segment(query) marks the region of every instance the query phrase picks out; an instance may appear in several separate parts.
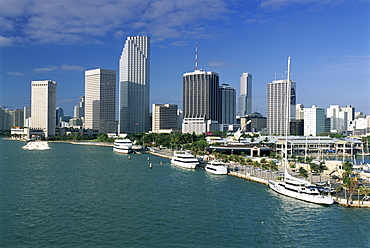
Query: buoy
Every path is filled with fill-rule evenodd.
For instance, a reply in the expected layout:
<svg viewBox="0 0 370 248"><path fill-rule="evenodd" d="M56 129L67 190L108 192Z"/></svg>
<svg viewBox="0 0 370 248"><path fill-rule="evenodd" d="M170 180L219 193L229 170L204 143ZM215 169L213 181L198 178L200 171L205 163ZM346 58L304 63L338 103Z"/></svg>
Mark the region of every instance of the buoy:
<svg viewBox="0 0 370 248"><path fill-rule="evenodd" d="M131 156L129 154L128 159L131 159Z"/></svg>
<svg viewBox="0 0 370 248"><path fill-rule="evenodd" d="M151 162L149 166L150 168L151 170L152 168L152 164Z"/></svg>
<svg viewBox="0 0 370 248"><path fill-rule="evenodd" d="M147 159L149 162L150 158L150 157L148 157Z"/></svg>
<svg viewBox="0 0 370 248"><path fill-rule="evenodd" d="M160 165L162 165L162 161L160 161Z"/></svg>

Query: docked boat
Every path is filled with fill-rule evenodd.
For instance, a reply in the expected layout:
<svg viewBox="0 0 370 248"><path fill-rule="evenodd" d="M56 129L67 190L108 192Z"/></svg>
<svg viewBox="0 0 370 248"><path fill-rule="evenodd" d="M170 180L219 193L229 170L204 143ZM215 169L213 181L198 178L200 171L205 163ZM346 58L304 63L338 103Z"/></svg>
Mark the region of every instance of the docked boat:
<svg viewBox="0 0 370 248"><path fill-rule="evenodd" d="M130 139L116 139L114 142L113 151L118 153L127 154L131 152L132 152L132 143Z"/></svg>
<svg viewBox="0 0 370 248"><path fill-rule="evenodd" d="M283 180L269 180L269 187L276 192L290 197L309 202L318 204L329 205L334 203L334 200L329 196L325 195L321 195L317 187L309 182L303 179L296 178L289 174L287 169L288 161L288 136L290 107L289 103L286 110L285 129L286 127L285 147L284 152L285 156L284 163L284 167L285 167ZM286 87L287 87L287 92L290 92L290 57L288 57L288 75ZM287 95L286 103L290 101L290 94Z"/></svg>
<svg viewBox="0 0 370 248"><path fill-rule="evenodd" d="M48 146L48 142L44 141L29 141L26 145L22 147L23 149L32 150L45 150L50 149L49 144Z"/></svg>
<svg viewBox="0 0 370 248"><path fill-rule="evenodd" d="M215 174L222 175L226 175L228 173L227 166L221 161L217 160L213 160L208 163L207 163L205 167L205 171Z"/></svg>
<svg viewBox="0 0 370 248"><path fill-rule="evenodd" d="M199 166L199 160L192 155L191 153L184 151L176 151L175 150L174 155L171 160L171 163L178 166L191 169L195 169L198 164Z"/></svg>
<svg viewBox="0 0 370 248"><path fill-rule="evenodd" d="M276 192L290 197L309 202L318 204L329 205L334 203L334 200L329 196L320 194L320 193L317 187L309 182L303 179L296 178L291 175L285 170L284 177L284 181L279 181L269 180L269 187Z"/></svg>

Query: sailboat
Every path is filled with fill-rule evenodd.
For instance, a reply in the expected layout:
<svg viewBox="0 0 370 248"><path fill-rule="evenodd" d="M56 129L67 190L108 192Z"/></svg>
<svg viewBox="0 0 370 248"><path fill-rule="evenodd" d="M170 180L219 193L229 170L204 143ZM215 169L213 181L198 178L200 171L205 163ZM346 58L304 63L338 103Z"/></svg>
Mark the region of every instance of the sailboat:
<svg viewBox="0 0 370 248"><path fill-rule="evenodd" d="M282 181L269 180L269 187L276 192L290 197L309 202L318 204L329 205L334 203L334 200L330 197L326 195L321 195L318 189L307 180L297 178L289 174L287 169L288 161L288 128L289 124L290 102L290 57L288 57L288 66L287 89L287 98L286 102L287 106L286 123L285 153L284 164L284 177Z"/></svg>

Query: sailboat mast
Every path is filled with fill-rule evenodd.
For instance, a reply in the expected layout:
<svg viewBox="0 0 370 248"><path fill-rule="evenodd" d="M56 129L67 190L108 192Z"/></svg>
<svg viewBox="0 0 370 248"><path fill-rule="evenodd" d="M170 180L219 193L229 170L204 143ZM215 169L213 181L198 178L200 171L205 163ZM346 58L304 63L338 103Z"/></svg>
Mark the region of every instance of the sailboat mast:
<svg viewBox="0 0 370 248"><path fill-rule="evenodd" d="M287 172L288 158L288 139L289 129L290 111L290 93L291 89L290 84L290 55L288 58L288 69L287 74L286 93L286 117L285 138L285 174L284 172L285 176Z"/></svg>

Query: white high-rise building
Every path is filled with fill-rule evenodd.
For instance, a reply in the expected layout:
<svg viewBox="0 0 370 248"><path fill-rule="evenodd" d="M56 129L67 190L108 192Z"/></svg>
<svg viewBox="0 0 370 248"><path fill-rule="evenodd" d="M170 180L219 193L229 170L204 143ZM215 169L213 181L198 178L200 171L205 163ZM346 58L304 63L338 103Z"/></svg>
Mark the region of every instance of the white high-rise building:
<svg viewBox="0 0 370 248"><path fill-rule="evenodd" d="M149 131L150 127L149 113L150 85L150 38L146 36L132 36L127 38L119 61L119 133L136 133Z"/></svg>
<svg viewBox="0 0 370 248"><path fill-rule="evenodd" d="M94 69L85 71L85 111L84 126L85 128L98 130L103 133L112 133L116 132L115 110L116 88L116 73L114 70L98 69Z"/></svg>
<svg viewBox="0 0 370 248"><path fill-rule="evenodd" d="M45 80L43 81L32 81L31 84L31 128L36 129L42 129L44 133L45 137L53 136L55 135L56 119L56 82L49 80Z"/></svg>
<svg viewBox="0 0 370 248"><path fill-rule="evenodd" d="M314 105L313 104L312 108L304 108L304 135L307 136L316 136L321 133L325 132L325 118L326 118L325 114L325 110Z"/></svg>
<svg viewBox="0 0 370 248"><path fill-rule="evenodd" d="M296 109L296 83L290 80L290 89L287 93L287 86L288 80L275 80L271 82L273 83L268 83L267 88L267 130L269 135L285 135L286 131L287 118L291 120L295 119ZM290 104L290 116L287 117L287 109L289 103ZM287 103L287 99L290 99L291 102ZM290 128L288 125L288 130L290 130ZM288 131L289 135L290 131ZM289 94L289 96L286 95Z"/></svg>
<svg viewBox="0 0 370 248"><path fill-rule="evenodd" d="M242 117L247 115L251 115L252 113L252 74L248 73L243 73L240 79L240 88L239 105L238 116Z"/></svg>

